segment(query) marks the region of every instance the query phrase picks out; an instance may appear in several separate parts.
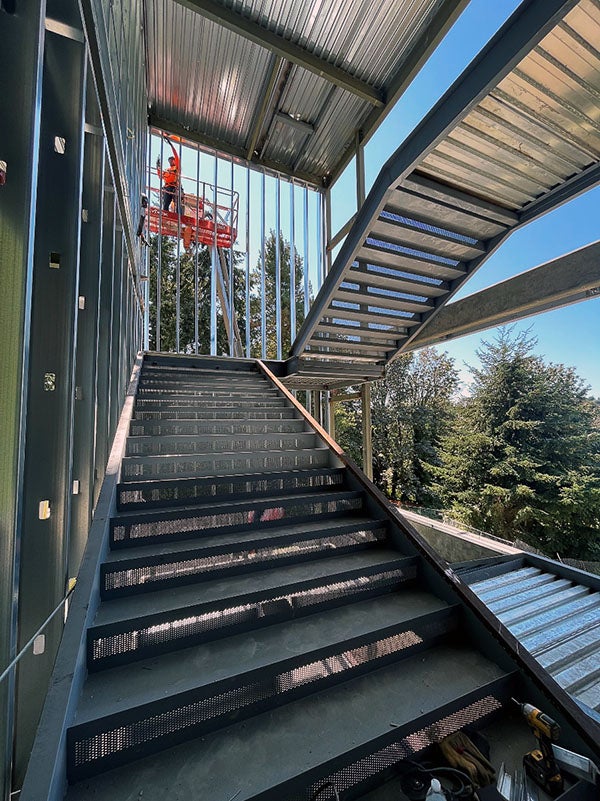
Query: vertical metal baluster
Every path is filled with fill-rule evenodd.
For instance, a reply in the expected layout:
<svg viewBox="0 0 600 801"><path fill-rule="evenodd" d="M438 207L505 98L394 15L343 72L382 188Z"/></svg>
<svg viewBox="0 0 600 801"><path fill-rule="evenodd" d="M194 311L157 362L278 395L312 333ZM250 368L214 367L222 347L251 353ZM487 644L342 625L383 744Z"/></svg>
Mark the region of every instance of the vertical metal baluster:
<svg viewBox="0 0 600 801"><path fill-rule="evenodd" d="M249 258L250 236L250 170L246 166L246 231L245 254L245 291L246 331L246 357L251 358L251 319L250 296L250 265Z"/></svg>
<svg viewBox="0 0 600 801"><path fill-rule="evenodd" d="M175 207L175 211L177 214L177 250L176 273L176 317L175 348L176 352L180 353L180 322L181 310L180 306L181 302L181 239L181 212L182 160L182 146L180 139L179 146L179 185L176 190Z"/></svg>
<svg viewBox="0 0 600 801"><path fill-rule="evenodd" d="M198 240L199 228L199 202L200 180L200 149L197 145L196 195L196 220L194 242L194 249L195 253L194 258L194 352L197 356L199 351L198 345L199 335L199 279L198 275L199 267L199 244Z"/></svg>
<svg viewBox="0 0 600 801"><path fill-rule="evenodd" d="M295 187L293 178L290 183L290 282L290 341L289 346L291 347L295 339L296 333L296 267L295 260L296 256L295 237L294 197L294 193Z"/></svg>
<svg viewBox="0 0 600 801"><path fill-rule="evenodd" d="M281 290L281 241L280 230L281 226L280 215L280 178L277 174L276 181L276 206L275 211L276 221L275 254L275 279L276 313L275 318L276 328L276 358L281 361L282 355L282 340L283 336L282 325Z"/></svg>
<svg viewBox="0 0 600 801"><path fill-rule="evenodd" d="M158 203L159 213L158 238L157 271L156 278L156 351L161 352L161 311L162 289L161 285L162 281L162 223L163 211L162 213L163 202L162 191L163 185L162 174L159 177ZM160 157L161 171L162 173L164 150L164 142L161 131L160 148Z"/></svg>
<svg viewBox="0 0 600 801"><path fill-rule="evenodd" d="M265 263L265 173L263 169L261 177L261 358L266 360L267 352L266 310L266 286Z"/></svg>
<svg viewBox="0 0 600 801"><path fill-rule="evenodd" d="M213 238L211 268L211 297L210 320L210 351L211 355L217 355L217 261L218 257L217 246L217 200L218 161L216 151L214 151L214 174L213 197L213 208L212 212L213 220Z"/></svg>
<svg viewBox="0 0 600 801"><path fill-rule="evenodd" d="M235 342L234 327L234 310L235 306L234 287L233 241L233 206L234 196L233 192L234 178L234 166L233 157L231 157L231 175L230 204L230 211L229 222L231 235L230 236L229 259L229 316L230 342L230 357L236 356L235 347Z"/></svg>
<svg viewBox="0 0 600 801"><path fill-rule="evenodd" d="M144 273L147 277L144 296L145 301L144 318L144 340L143 349L149 351L150 322L150 268L151 260L149 247L143 247L144 259ZM147 198L146 219L146 229L144 233L150 241L150 232L149 228L150 224L151 188L152 176L152 132L149 128L147 142L148 153L147 168L147 187L146 194Z"/></svg>
<svg viewBox="0 0 600 801"><path fill-rule="evenodd" d="M303 267L304 271L304 315L306 319L308 313L310 304L309 299L310 284L309 273L309 266L308 229L308 189L306 185L304 187L303 199L304 203L304 222L303 229L304 239L303 243L304 257L304 263Z"/></svg>

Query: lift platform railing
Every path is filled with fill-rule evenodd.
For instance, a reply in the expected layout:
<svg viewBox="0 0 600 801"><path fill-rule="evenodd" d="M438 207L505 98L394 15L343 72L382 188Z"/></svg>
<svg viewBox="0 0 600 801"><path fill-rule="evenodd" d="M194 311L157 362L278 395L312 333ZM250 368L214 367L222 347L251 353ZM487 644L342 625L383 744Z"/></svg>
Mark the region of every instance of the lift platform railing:
<svg viewBox="0 0 600 801"><path fill-rule="evenodd" d="M178 212L176 199L171 202L167 210L163 209L164 187L161 181L160 188L148 187L150 202L148 219L150 233L182 238L186 249L193 244L230 248L237 239L238 228L239 192L198 181L194 178L183 176L181 181ZM198 187L198 194L183 191L187 180Z"/></svg>

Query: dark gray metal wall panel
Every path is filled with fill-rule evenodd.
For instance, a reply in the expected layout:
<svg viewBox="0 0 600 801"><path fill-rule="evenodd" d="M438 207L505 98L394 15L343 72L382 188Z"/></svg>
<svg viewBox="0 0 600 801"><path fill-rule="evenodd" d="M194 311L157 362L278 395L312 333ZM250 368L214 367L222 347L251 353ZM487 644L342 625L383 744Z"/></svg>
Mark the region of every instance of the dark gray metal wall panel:
<svg viewBox="0 0 600 801"><path fill-rule="evenodd" d="M85 80L85 49L83 43L48 31L45 38L41 117L38 192L37 197L25 468L19 614L19 647L23 646L60 602L65 592L71 476L70 472L74 383L75 332L77 304L83 123L82 114ZM15 748L15 779L17 786L25 768L59 640L62 626L59 615L47 630L44 652L34 657L30 651L21 661L18 676L17 738ZM40 519L40 505L43 500L50 503L50 518ZM56 143L56 136L65 138L64 154Z"/></svg>
<svg viewBox="0 0 600 801"><path fill-rule="evenodd" d="M93 505L97 345L98 307L100 296L100 269L102 248L105 146L93 83L88 82L86 105L86 129L84 147L79 297L77 333L76 387L73 443L71 533L69 544L68 573L69 579L76 576L86 543Z"/></svg>
<svg viewBox="0 0 600 801"><path fill-rule="evenodd" d="M145 62L142 5L141 0L120 0L108 3L103 0L79 0L90 51L90 57L105 129L109 159L125 236L132 264L132 271L137 277L139 257L135 232L140 212L141 195L145 184L147 101L144 66Z"/></svg>
<svg viewBox="0 0 600 801"><path fill-rule="evenodd" d="M22 4L17 15L0 9L0 160L6 162L6 184L0 186L0 257L2 290L0 294L0 336L3 344L0 350L0 451L0 673L16 654L16 613L20 526L20 503L23 464L21 458L26 406L26 383L22 379L27 366L33 259L33 240L30 233L35 210L41 83L41 56L43 44L44 2ZM0 683L0 797L8 798L11 777L14 673Z"/></svg>
<svg viewBox="0 0 600 801"><path fill-rule="evenodd" d="M119 374L120 356L119 344L121 340L122 321L121 317L122 291L122 274L124 258L124 239L122 226L120 226L120 217L115 228L115 247L113 269L113 284L112 301L113 305L110 350L110 393L109 416L109 439L111 439L116 427L119 411L120 386L121 382Z"/></svg>
<svg viewBox="0 0 600 801"><path fill-rule="evenodd" d="M110 361L110 332L112 328L112 297L115 236L115 204L114 189L110 186L105 186L103 208L102 260L99 299L97 342L98 354L96 396L96 433L94 506L98 498L108 459L109 425Z"/></svg>

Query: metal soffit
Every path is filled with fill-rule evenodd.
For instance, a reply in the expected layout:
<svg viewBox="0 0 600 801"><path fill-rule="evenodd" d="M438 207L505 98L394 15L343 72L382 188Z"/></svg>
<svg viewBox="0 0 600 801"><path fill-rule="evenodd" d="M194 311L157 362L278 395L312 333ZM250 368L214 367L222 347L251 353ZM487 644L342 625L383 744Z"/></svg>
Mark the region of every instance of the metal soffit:
<svg viewBox="0 0 600 801"><path fill-rule="evenodd" d="M308 364L312 373L317 362L323 367L346 359L348 378L365 377L404 349L444 304L515 228L528 222L598 183L600 172L600 1L525 0L512 17L385 165L347 237L293 347L294 369L299 377Z"/></svg>
<svg viewBox="0 0 600 801"><path fill-rule="evenodd" d="M225 151L322 186L340 173L353 154L357 130L365 142L466 4L468 0L384 0L376 5L366 0L342 0L333 4L315 0L301 4L296 0L147 0L145 20L150 118L154 124Z"/></svg>

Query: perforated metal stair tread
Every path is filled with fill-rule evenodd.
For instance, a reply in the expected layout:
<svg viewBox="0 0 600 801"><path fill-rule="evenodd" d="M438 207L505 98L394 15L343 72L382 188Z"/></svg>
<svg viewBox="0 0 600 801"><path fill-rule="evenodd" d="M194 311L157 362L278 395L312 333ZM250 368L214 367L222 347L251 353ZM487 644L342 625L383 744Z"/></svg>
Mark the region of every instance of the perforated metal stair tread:
<svg viewBox="0 0 600 801"><path fill-rule="evenodd" d="M307 617L282 623L136 662L89 675L84 686L74 725L127 709L133 706L233 677L288 659L307 655L307 663L320 658L318 651L398 625L409 624L417 618L450 609L445 602L426 592L408 589L404 591L319 612Z"/></svg>
<svg viewBox="0 0 600 801"><path fill-rule="evenodd" d="M275 389L268 388L257 390L236 390L200 388L179 388L173 387L169 388L141 386L138 392L137 400L159 399L169 403L192 399L202 401L240 400L261 399L266 400L281 399L279 392Z"/></svg>
<svg viewBox="0 0 600 801"><path fill-rule="evenodd" d="M130 478L136 480L143 476L148 477L154 475L160 478L169 477L233 475L241 472L245 473L254 471L258 473L279 468L286 469L330 466L333 456L327 447L306 449L255 451L245 451L179 455L173 454L157 456L145 456L127 457L122 460L122 480L126 481Z"/></svg>
<svg viewBox="0 0 600 801"><path fill-rule="evenodd" d="M248 408L244 409L236 408L214 408L210 409L199 407L170 407L166 409L134 409L133 416L133 421L152 421L156 420L173 421L179 420L183 421L204 420L208 421L216 419L227 420L238 420L242 421L248 418L254 419L271 420L299 419L298 412L291 406L281 406L274 408Z"/></svg>
<svg viewBox="0 0 600 801"><path fill-rule="evenodd" d="M283 566L239 576L214 579L198 585L178 587L115 600L103 601L94 620L94 627L146 617L166 611L179 610L202 604L216 603L274 590L283 595L296 583L314 580L338 581L344 574L376 569L387 570L414 565L415 561L395 551L379 549L371 551L361 551L356 553L294 565Z"/></svg>
<svg viewBox="0 0 600 801"><path fill-rule="evenodd" d="M250 452L255 444L262 452L267 448L273 451L298 447L302 449L313 448L318 444L317 434L311 432L281 432L222 434L211 433L190 435L179 435L167 434L156 436L137 435L128 437L126 449L127 456L184 455L188 454L199 455L222 453Z"/></svg>
<svg viewBox="0 0 600 801"><path fill-rule="evenodd" d="M155 437L185 435L187 436L225 434L233 435L243 433L279 433L302 432L308 430L302 419L264 420L252 418L247 418L243 420L227 420L223 419L203 420L174 420L148 421L134 420L130 425L130 436L142 436Z"/></svg>
<svg viewBox="0 0 600 801"><path fill-rule="evenodd" d="M210 487L216 481L222 480L223 484L229 484L232 488L236 485L240 486L246 481L253 486L248 490L254 493L260 490L260 482L268 483L269 481L284 482L295 479L299 481L322 477L341 477L345 472L345 468L331 468L325 467L293 470L267 471L261 474L239 474L235 476L220 477L141 480L118 484L118 491L126 490L130 492L155 490L159 492L164 489L175 490L195 487ZM205 501L214 503L217 497L211 494L204 497ZM200 496L192 502L195 505L202 502L204 498ZM338 489L341 484L336 484ZM169 504L167 499L164 504ZM222 488L220 494L224 493Z"/></svg>
<svg viewBox="0 0 600 801"><path fill-rule="evenodd" d="M163 509L159 508L146 511L139 509L121 512L113 519L115 523L122 522L153 522L161 520L172 520L204 512L203 506L210 506L209 510L212 515L237 512L246 509L267 508L297 501L307 504L338 499L350 499L362 497L363 493L357 490L335 490L292 494L288 492L281 495L267 495L255 500L248 498L235 499L223 504L215 504L215 498L208 498L204 504L197 503L179 506L175 509ZM268 473L255 473L248 476L259 479ZM128 481L121 485L125 490L128 486ZM230 479L238 479L237 474Z"/></svg>
<svg viewBox="0 0 600 801"><path fill-rule="evenodd" d="M493 693L506 674L478 653L468 649L441 646L406 659L399 665L393 664L311 696L267 712L207 736L75 785L68 792L66 801L121 801L138 797L140 787L144 787L144 801L162 801L177 794L181 798L196 798L201 787L202 799L220 801L234 797L242 801L253 798L298 776L314 771L330 760L347 756L370 745L374 752L382 740L390 738L391 724L421 729L420 719L450 703L459 704L474 692Z"/></svg>
<svg viewBox="0 0 600 801"><path fill-rule="evenodd" d="M164 545L138 546L134 549L122 549L109 552L105 564L109 566L134 560L143 560L149 557L174 555L179 556L206 551L211 552L215 549L221 550L226 547L237 546L241 548L252 548L285 538L290 540L332 535L341 532L368 529L384 529L387 521L383 519L351 516L279 526L263 530L257 528L232 532L225 528L221 534L206 536L200 533L197 538L181 541L174 541Z"/></svg>

